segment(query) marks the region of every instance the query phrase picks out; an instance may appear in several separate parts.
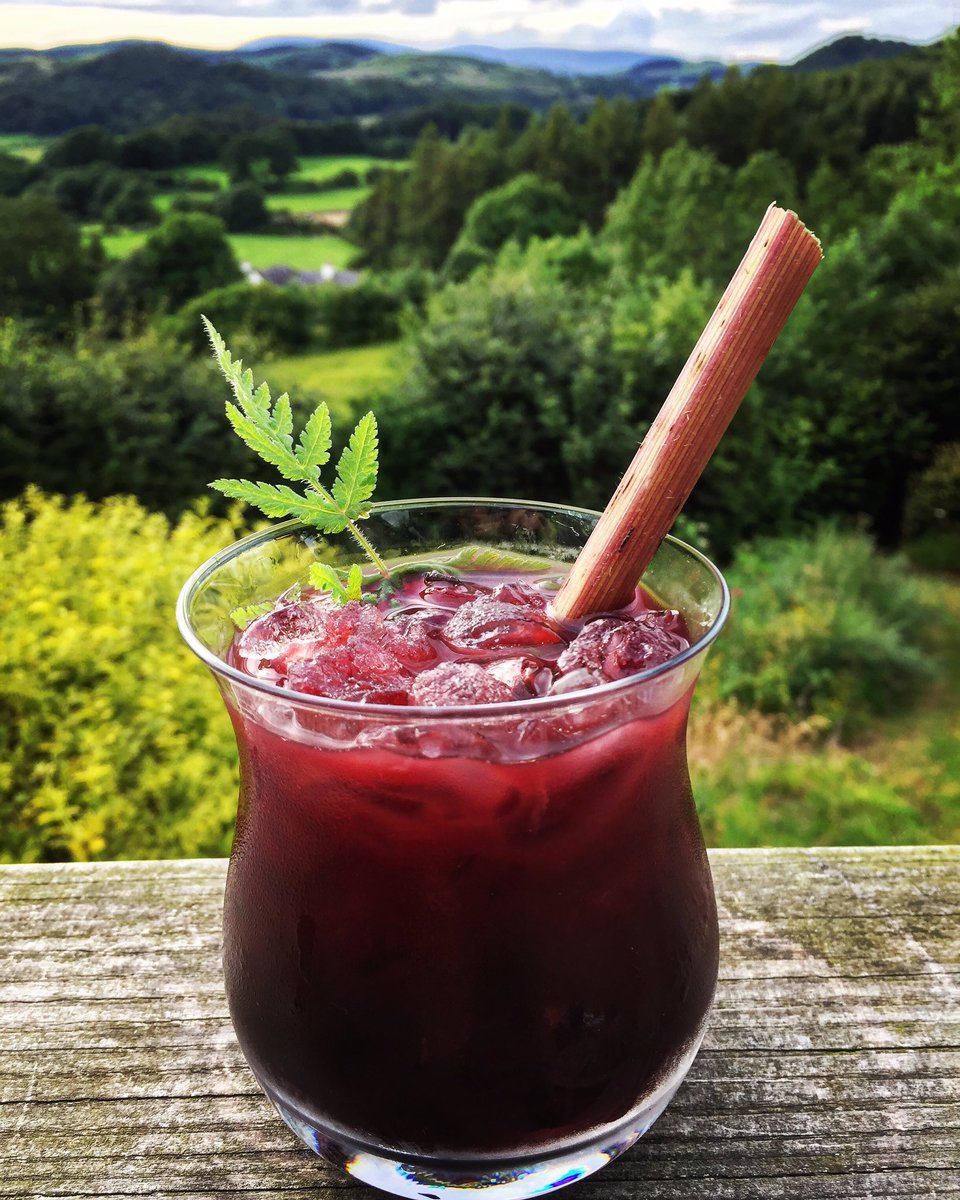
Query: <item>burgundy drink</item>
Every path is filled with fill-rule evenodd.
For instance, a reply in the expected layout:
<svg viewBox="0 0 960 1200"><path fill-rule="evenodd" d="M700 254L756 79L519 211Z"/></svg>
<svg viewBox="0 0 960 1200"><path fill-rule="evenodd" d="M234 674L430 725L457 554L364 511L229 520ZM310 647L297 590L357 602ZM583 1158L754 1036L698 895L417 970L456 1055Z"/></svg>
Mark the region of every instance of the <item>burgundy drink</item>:
<svg viewBox="0 0 960 1200"><path fill-rule="evenodd" d="M625 633L613 622L592 632L600 654L578 630L559 631L526 602L515 609L524 636L469 644L483 622L462 616L449 637L429 612L431 602L469 614L477 593L469 576L452 600L442 579L413 577L396 605L333 620L365 623L350 652L377 640L382 678L366 701L291 692L291 678L320 692L332 676L305 652L238 656L245 643L206 645L235 724L241 755L241 801L226 895L224 964L232 1017L243 1051L261 1084L289 1124L317 1150L370 1182L413 1196L480 1187L512 1197L532 1194L585 1175L631 1143L658 1116L685 1074L702 1037L717 972L717 922L711 880L689 785L685 754L685 722L701 652L724 616L725 592L714 571L693 552L670 547L660 598L682 609L693 645L688 648L675 618L634 616L669 625L668 651L639 674L620 677ZM508 526L518 547L562 560L589 531L591 516L535 506L537 545L514 507L491 505L498 547ZM439 510L430 514L429 557L454 553L447 509L438 535ZM460 504L460 544L478 540L474 509ZM500 576L475 579L493 604L499 587ZM189 600L194 629L204 578L197 578ZM662 594L671 575L687 576L674 597ZM420 546L407 528L397 553ZM223 606L224 581L205 599ZM564 691L569 676L590 686ZM341 654L338 679L352 678ZM543 571L522 578L541 588ZM392 627L411 636L394 643Z"/></svg>

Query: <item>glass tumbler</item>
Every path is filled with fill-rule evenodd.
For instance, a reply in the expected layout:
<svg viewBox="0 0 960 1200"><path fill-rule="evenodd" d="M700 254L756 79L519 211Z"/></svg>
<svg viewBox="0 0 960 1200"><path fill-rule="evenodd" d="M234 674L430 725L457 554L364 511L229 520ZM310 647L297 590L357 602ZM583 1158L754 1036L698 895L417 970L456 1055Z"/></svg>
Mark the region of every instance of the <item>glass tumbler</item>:
<svg viewBox="0 0 960 1200"><path fill-rule="evenodd" d="M361 557L352 542L290 522L243 539L202 566L184 587L177 612L183 636L215 675L236 731L242 784L224 905L224 971L231 1016L250 1069L287 1124L319 1155L368 1183L398 1194L430 1198L464 1189L524 1198L581 1179L629 1147L662 1112L690 1067L703 1035L717 976L718 930L712 881L689 782L684 738L692 690L706 650L725 620L729 597L721 575L700 553L667 538L642 582L654 598L685 617L693 645L669 663L592 689L505 704L426 708L331 700L298 694L245 674L231 663L232 610L276 597L305 575L315 557L344 565ZM374 506L365 532L387 561L442 560L464 549L562 574L598 520L593 512L513 500L424 500Z"/></svg>

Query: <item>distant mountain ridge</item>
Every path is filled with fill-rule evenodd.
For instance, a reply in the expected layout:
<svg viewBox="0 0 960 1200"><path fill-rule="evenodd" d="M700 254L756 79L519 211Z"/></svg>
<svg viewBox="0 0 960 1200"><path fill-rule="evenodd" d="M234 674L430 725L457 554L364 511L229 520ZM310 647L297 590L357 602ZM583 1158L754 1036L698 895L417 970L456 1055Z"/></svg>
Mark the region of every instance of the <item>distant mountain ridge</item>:
<svg viewBox="0 0 960 1200"><path fill-rule="evenodd" d="M438 104L516 104L542 111L558 101L582 111L600 96L648 97L665 87L687 90L705 76L718 80L729 67L720 61L690 62L674 56L654 56L624 51L576 51L536 47L508 50L482 46L461 46L427 53L385 43L304 38L266 39L227 51L175 47L161 42L126 40L94 45L69 45L41 51L20 48L0 49L0 131L53 135L82 124L100 124L121 133L171 115L248 108L266 118L324 121L342 117L378 116ZM864 59L923 52L908 43L847 36L814 51L786 69L800 71L852 65Z"/></svg>
<svg viewBox="0 0 960 1200"><path fill-rule="evenodd" d="M790 69L803 71L841 68L870 60L883 60L918 51L921 47L909 42L858 35L845 35L808 52L792 63Z"/></svg>

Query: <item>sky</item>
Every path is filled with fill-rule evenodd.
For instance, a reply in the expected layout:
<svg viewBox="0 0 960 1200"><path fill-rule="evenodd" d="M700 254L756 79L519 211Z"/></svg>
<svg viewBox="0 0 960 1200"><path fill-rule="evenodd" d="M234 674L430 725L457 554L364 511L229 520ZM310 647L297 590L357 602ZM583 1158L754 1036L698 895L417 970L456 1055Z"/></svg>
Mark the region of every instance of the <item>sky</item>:
<svg viewBox="0 0 960 1200"><path fill-rule="evenodd" d="M96 6L76 0L30 3L0 1L0 45L38 47L129 38L147 38L200 47L230 48L261 37L294 36L383 39L429 49L470 42L502 46L538 45L672 53L688 59L763 60L787 62L815 46L848 32L926 42L960 23L960 0L670 0L664 5L638 0L101 0Z"/></svg>

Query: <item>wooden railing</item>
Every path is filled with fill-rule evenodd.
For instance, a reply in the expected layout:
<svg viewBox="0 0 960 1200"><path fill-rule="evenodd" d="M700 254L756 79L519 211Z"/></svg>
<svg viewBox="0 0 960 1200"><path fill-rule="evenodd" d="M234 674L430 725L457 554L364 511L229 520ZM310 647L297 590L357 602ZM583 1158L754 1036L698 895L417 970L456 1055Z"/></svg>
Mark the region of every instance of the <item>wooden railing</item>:
<svg viewBox="0 0 960 1200"><path fill-rule="evenodd" d="M566 1195L614 1200L751 1200L755 1198L960 1197L960 847L920 849L716 851L711 856L721 914L722 954L719 989L708 1035L690 1075L661 1120L633 1150ZM228 1019L219 961L223 861L3 867L0 876L0 1198L150 1196L162 1200L343 1195L343 1188L375 1196L303 1150L263 1098L242 1059Z"/></svg>

